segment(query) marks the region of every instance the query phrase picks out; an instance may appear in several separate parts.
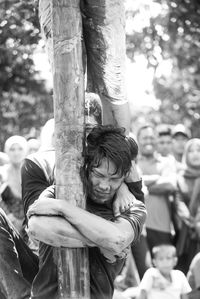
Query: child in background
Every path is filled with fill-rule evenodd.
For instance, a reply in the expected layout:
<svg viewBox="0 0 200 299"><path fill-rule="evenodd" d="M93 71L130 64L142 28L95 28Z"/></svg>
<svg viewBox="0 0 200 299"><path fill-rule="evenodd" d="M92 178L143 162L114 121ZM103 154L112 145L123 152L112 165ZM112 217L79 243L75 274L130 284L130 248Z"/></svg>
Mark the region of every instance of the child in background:
<svg viewBox="0 0 200 299"><path fill-rule="evenodd" d="M136 299L180 299L182 294L185 294L191 291L191 288L184 273L179 270L175 270L173 269L177 263L176 250L174 246L166 244L162 244L154 247L152 251L153 255L153 259L154 267L148 269L145 273L139 287L139 294Z"/></svg>

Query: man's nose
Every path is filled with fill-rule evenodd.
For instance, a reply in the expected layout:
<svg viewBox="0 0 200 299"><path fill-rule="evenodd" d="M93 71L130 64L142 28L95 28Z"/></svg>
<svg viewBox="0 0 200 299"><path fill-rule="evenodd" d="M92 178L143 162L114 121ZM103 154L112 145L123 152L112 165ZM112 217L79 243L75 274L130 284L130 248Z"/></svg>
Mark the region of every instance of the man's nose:
<svg viewBox="0 0 200 299"><path fill-rule="evenodd" d="M109 182L107 180L103 180L99 183L99 187L100 189L105 191L110 189Z"/></svg>

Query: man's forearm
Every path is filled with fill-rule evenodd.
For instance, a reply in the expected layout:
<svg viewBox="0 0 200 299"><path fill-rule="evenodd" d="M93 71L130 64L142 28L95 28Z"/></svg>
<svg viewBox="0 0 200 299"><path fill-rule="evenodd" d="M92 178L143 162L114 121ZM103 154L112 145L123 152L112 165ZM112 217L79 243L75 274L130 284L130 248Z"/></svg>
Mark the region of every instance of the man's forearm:
<svg viewBox="0 0 200 299"><path fill-rule="evenodd" d="M151 185L156 183L160 177L160 175L156 174L154 175L142 175L142 179L145 185L148 187Z"/></svg>
<svg viewBox="0 0 200 299"><path fill-rule="evenodd" d="M41 198L30 206L27 217L31 217L34 215L45 215L49 216L47 223L48 227L48 222L52 216L61 216L65 218L79 233L98 247L101 247L116 254L120 253L126 247L134 240L135 234L134 230L132 226L129 221L121 217L118 218L116 222L112 222L91 213L73 205L64 200L54 199L56 200L51 200L48 198ZM33 231L38 231L41 227L37 227L37 223L35 220L36 229ZM62 229L62 225L59 224L60 231ZM143 205L142 203L139 204Z"/></svg>
<svg viewBox="0 0 200 299"><path fill-rule="evenodd" d="M60 200L60 207L59 209L62 214L72 225L76 227L78 231L91 241L96 244L97 247L101 247L118 254L132 242L134 238L134 233L133 229L131 225L127 220L119 218L123 224L118 225L118 223L109 221L98 216L90 213L78 207L72 206L66 202L65 202L64 206ZM123 226L123 229L120 228Z"/></svg>
<svg viewBox="0 0 200 299"><path fill-rule="evenodd" d="M35 239L49 245L56 247L66 247L75 248L88 246L92 247L96 245L94 244L78 232L76 228L75 228L65 219L59 216L40 216L34 215L29 219L28 226L28 233L31 239Z"/></svg>
<svg viewBox="0 0 200 299"><path fill-rule="evenodd" d="M173 181L170 177L158 175L159 174L154 174L156 175L145 175L141 178L143 178L144 182L147 187L150 194L156 194L160 195L165 194L172 193L176 190L175 183Z"/></svg>
<svg viewBox="0 0 200 299"><path fill-rule="evenodd" d="M31 239L39 241L51 246L56 247L77 248L81 248L86 246L91 247L96 247L96 244L93 243L80 234L71 224L67 222L67 220L58 216L32 216L29 220L28 234ZM99 246L102 254L111 262L115 262L116 258L115 254L111 251L107 250L104 248ZM119 257L126 256L126 249L120 253Z"/></svg>
<svg viewBox="0 0 200 299"><path fill-rule="evenodd" d="M175 192L175 188L174 187L171 183L167 182L159 182L161 183L156 183L149 186L148 185L148 190L150 194L154 194L161 195L170 194L174 192Z"/></svg>
<svg viewBox="0 0 200 299"><path fill-rule="evenodd" d="M138 208L141 213L135 215L135 221L133 215L131 222L125 218L119 216L114 223L105 219L82 209L71 204L64 200L54 199L50 199L47 197L41 197L38 201L34 202L34 204L30 206L28 213L28 218L32 215L50 215L49 220L52 215L58 215L64 217L79 233L98 247L101 247L112 252L116 254L120 253L125 248L138 236L139 227L143 225L146 214L146 210L142 202L137 201L138 203L136 206L138 212ZM136 208L133 205L132 209ZM134 210L133 213L134 216Z"/></svg>

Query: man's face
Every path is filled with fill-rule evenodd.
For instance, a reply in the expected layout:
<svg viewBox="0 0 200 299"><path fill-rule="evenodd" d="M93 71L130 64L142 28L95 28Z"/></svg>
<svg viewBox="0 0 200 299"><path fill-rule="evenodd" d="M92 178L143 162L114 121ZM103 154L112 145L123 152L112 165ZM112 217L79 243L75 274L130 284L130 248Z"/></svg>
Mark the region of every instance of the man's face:
<svg viewBox="0 0 200 299"><path fill-rule="evenodd" d="M149 127L150 128L146 128L141 131L139 136L138 139L139 147L141 154L141 155L146 156L152 156L154 154L156 143L156 138L155 133L153 129Z"/></svg>
<svg viewBox="0 0 200 299"><path fill-rule="evenodd" d="M162 135L158 137L157 149L160 154L165 157L169 155L171 153L172 145L172 139L170 135Z"/></svg>
<svg viewBox="0 0 200 299"><path fill-rule="evenodd" d="M182 134L177 134L172 140L172 142L173 152L178 155L182 155L184 151L185 145L188 140L188 138Z"/></svg>
<svg viewBox="0 0 200 299"><path fill-rule="evenodd" d="M89 195L91 199L95 202L99 204L109 203L113 198L116 192L121 185L124 180L124 176L120 176L122 175L118 173L114 173L116 172L116 168L113 162L105 158L103 158L99 167L93 168L92 169L89 175Z"/></svg>

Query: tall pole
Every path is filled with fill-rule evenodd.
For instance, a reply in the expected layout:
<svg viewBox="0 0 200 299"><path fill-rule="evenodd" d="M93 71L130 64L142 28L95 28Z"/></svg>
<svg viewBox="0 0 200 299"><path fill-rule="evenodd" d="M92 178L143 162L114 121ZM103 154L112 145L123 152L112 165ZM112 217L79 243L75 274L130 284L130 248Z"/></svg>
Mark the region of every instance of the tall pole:
<svg viewBox="0 0 200 299"><path fill-rule="evenodd" d="M82 58L82 23L80 11L80 0L40 0L39 11L41 28L45 37L47 47L50 61L52 66L55 127L56 170L56 197L60 199L67 200L73 204L85 208L85 202L82 182L80 178L80 168L83 162L82 151L84 136L84 76ZM59 299L86 299L90 298L88 256L87 249L55 249L55 257L58 268L59 292Z"/></svg>

